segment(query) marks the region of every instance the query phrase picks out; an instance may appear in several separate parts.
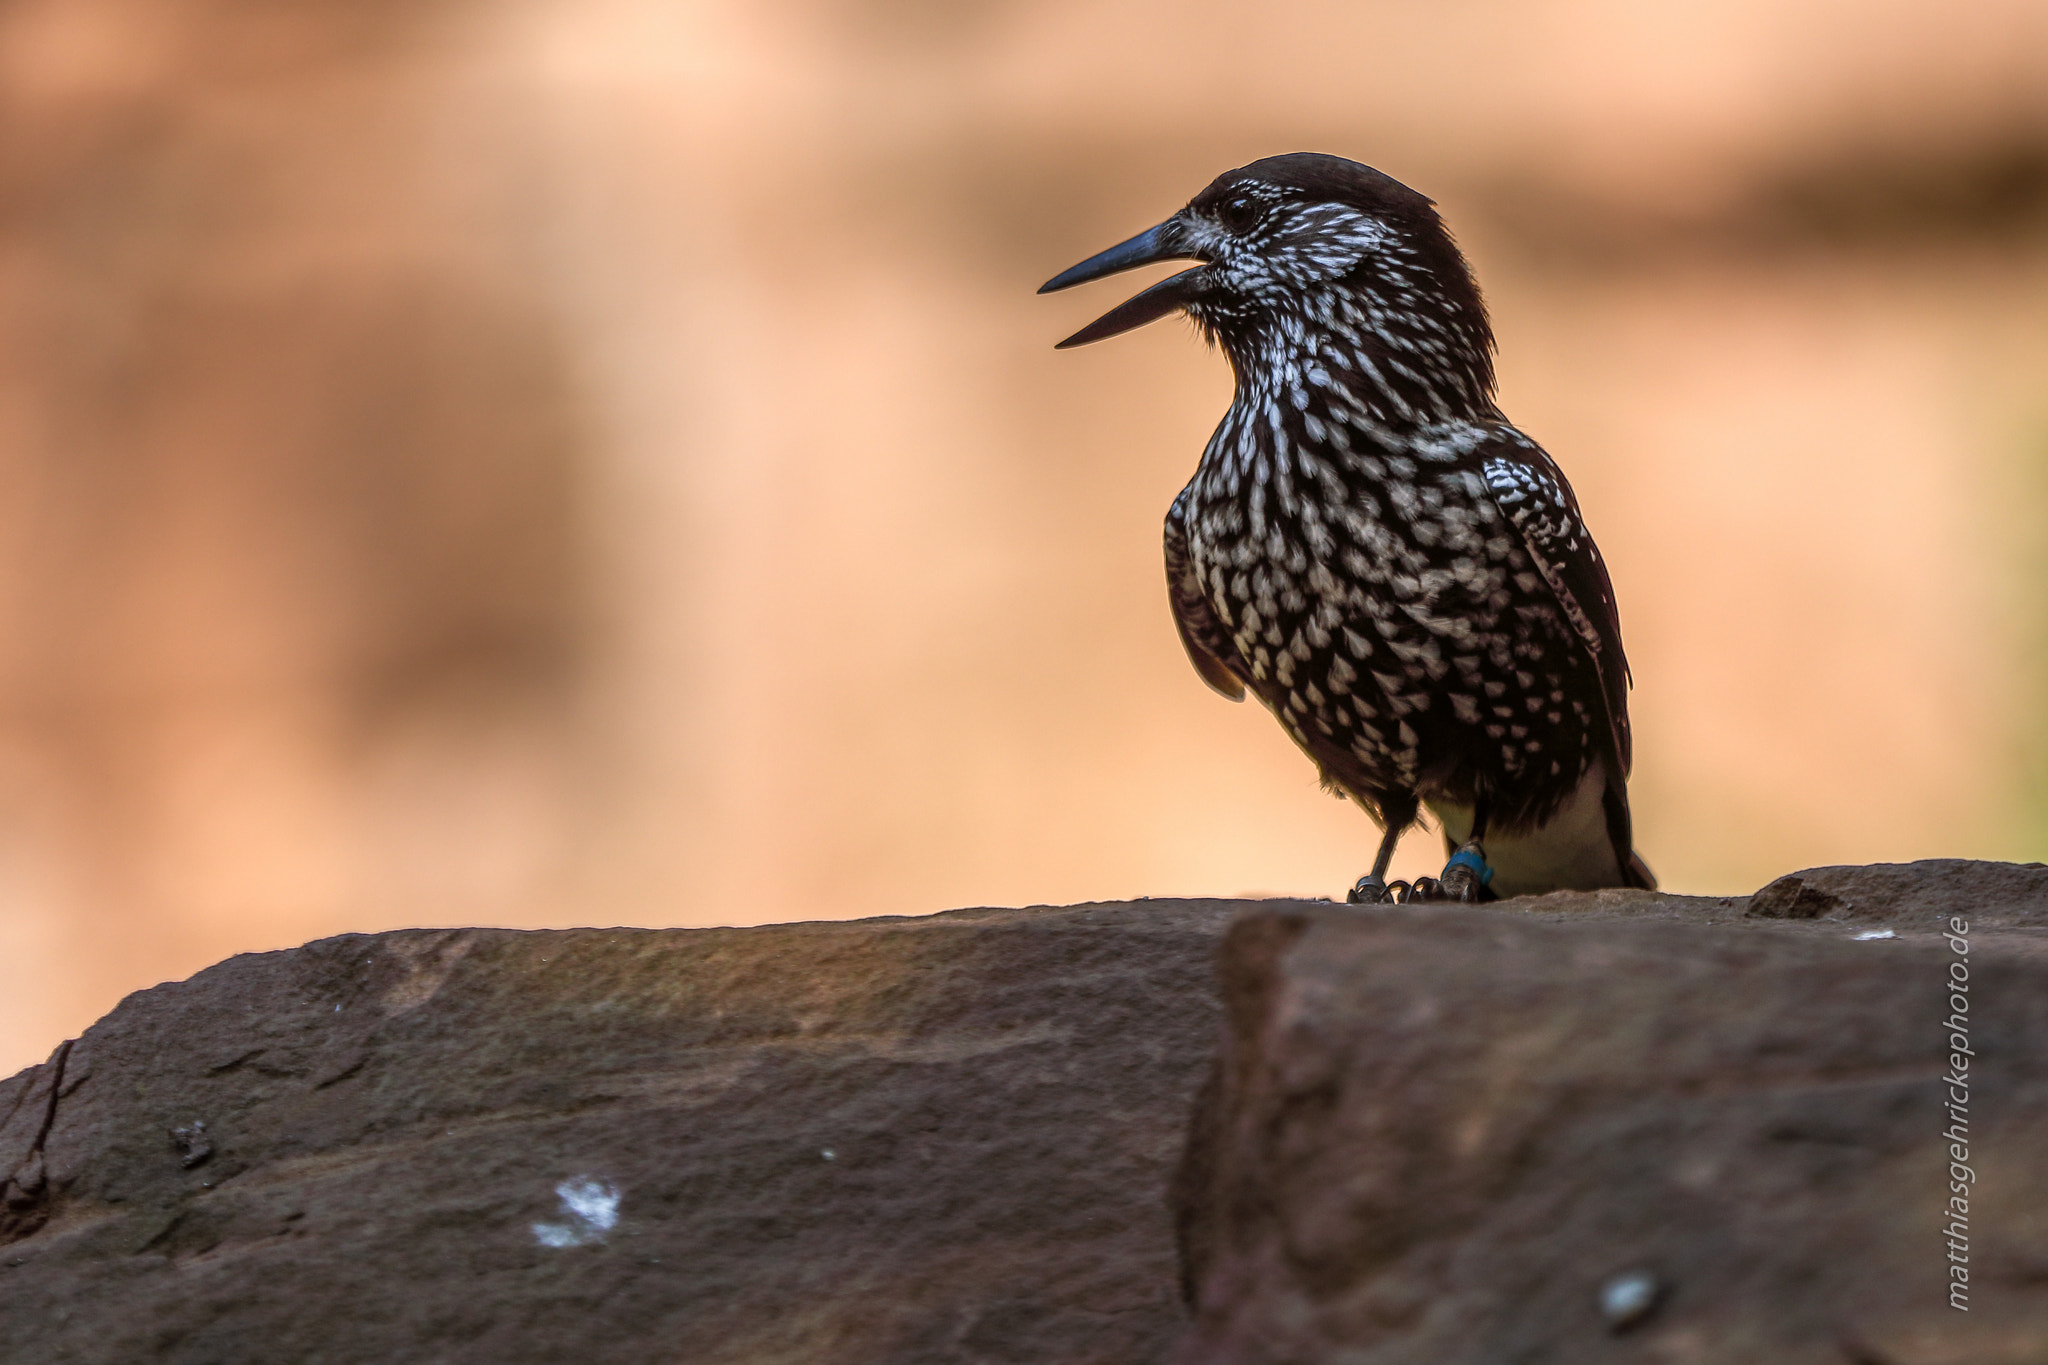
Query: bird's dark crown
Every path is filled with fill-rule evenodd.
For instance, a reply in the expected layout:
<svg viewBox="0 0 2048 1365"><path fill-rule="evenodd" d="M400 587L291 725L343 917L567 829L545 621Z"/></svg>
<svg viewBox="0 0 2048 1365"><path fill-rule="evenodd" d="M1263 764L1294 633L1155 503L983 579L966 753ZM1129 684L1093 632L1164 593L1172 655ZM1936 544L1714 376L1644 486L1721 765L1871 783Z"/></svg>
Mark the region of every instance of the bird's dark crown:
<svg viewBox="0 0 2048 1365"><path fill-rule="evenodd" d="M1378 216L1417 218L1440 230L1440 223L1432 200L1375 168L1345 158L1319 153L1294 153L1264 158L1221 174L1190 202L1190 209L1211 213L1240 187L1264 187L1311 202L1343 203Z"/></svg>

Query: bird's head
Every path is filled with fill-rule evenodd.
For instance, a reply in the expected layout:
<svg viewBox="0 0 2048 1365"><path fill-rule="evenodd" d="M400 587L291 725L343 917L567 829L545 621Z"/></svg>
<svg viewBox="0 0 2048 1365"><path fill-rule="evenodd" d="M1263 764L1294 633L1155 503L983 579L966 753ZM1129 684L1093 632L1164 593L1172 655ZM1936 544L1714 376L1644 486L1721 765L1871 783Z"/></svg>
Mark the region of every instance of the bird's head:
<svg viewBox="0 0 2048 1365"><path fill-rule="evenodd" d="M1191 258L1200 264L1147 288L1058 344L1065 349L1114 336L1183 310L1227 351L1241 379L1301 351L1329 346L1364 360L1363 373L1404 371L1420 382L1389 381L1429 409L1478 408L1491 401L1493 340L1477 285L1430 199L1371 167L1330 155L1299 153L1266 158L1221 175L1172 218L1053 277L1038 292L1053 292L1153 262Z"/></svg>

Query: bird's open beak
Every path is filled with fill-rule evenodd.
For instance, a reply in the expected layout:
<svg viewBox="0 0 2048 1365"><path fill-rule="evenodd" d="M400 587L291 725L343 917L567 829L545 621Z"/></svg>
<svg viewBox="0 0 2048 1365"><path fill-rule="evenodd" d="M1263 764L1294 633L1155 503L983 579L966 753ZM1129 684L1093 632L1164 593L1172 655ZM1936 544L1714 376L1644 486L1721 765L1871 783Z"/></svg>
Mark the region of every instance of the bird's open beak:
<svg viewBox="0 0 2048 1365"><path fill-rule="evenodd" d="M1158 261L1195 258L1195 253L1187 244L1178 218L1172 218L1065 271L1044 284L1037 293L1050 293ZM1156 283L1056 345L1059 350L1098 341L1137 328L1180 309L1204 292L1207 283L1199 266Z"/></svg>

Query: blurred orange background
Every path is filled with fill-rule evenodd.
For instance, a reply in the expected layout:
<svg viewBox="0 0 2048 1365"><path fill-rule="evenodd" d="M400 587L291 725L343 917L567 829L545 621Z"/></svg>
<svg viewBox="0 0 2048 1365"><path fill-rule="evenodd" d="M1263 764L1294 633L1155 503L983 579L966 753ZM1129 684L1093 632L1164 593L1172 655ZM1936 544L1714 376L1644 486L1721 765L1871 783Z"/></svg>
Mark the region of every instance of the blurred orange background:
<svg viewBox="0 0 2048 1365"><path fill-rule="evenodd" d="M1323 149L1373 163L1438 198L1488 289L1502 348L1503 407L1566 465L1614 572L1634 669L1639 844L1671 889L1741 894L1797 866L1945 855L2034 859L2048 847L2048 2L1473 0L1171 5L1121 0L431 0L15 0L0 20L0 1075L40 1058L130 991L240 952L401 925L730 924L1153 895L1341 892L1370 859L1372 827L1327 795L1269 717L1207 693L1183 659L1165 606L1158 526L1230 395L1224 363L1170 323L1074 354L1050 345L1144 281L1034 298L1045 277L1168 214L1222 169L1280 150ZM1411 876L1441 856L1417 834L1396 867Z"/></svg>

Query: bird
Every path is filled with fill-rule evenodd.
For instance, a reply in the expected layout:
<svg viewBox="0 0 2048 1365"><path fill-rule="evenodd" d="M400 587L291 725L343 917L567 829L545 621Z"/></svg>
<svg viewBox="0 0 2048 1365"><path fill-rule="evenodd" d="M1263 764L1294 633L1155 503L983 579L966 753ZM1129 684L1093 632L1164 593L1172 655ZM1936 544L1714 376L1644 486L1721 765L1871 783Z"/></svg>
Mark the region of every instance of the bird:
<svg viewBox="0 0 2048 1365"><path fill-rule="evenodd" d="M1168 597L1181 642L1199 677L1229 699L1257 698L1318 768L1324 787L1359 804L1383 831L1373 864L1346 895L1350 902L1485 901L1558 890L1657 886L1634 845L1627 784L1633 760L1627 703L1631 681L1611 578L1561 467L1496 405L1495 336L1474 275L1431 199L1379 170L1336 155L1293 152L1226 171L1165 221L1054 276L1038 292L1056 292L1159 261L1197 263L1141 291L1058 344L1060 350L1108 339L1179 311L1231 364L1235 396L1164 520ZM1441 876L1387 882L1394 846L1426 806L1442 832L1448 859Z"/></svg>

